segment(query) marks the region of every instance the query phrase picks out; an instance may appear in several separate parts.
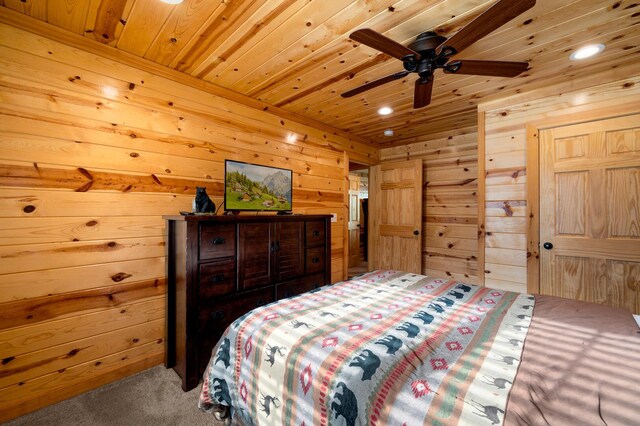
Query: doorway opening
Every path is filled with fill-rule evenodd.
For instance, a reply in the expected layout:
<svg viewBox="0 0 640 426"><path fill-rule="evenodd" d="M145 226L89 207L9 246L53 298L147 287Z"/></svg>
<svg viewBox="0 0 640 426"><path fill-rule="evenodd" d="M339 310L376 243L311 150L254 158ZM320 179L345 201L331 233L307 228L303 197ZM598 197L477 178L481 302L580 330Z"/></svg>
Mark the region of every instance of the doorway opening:
<svg viewBox="0 0 640 426"><path fill-rule="evenodd" d="M349 191L348 214L348 278L363 274L369 270L368 265L368 203L369 173L368 166L349 162Z"/></svg>

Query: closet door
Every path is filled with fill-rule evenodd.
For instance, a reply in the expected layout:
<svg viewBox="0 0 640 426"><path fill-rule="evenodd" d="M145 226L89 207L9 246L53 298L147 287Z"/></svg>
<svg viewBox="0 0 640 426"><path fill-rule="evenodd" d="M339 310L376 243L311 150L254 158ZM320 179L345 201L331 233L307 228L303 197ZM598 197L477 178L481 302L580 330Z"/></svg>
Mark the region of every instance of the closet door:
<svg viewBox="0 0 640 426"><path fill-rule="evenodd" d="M372 264L370 269L393 269L422 274L422 160L406 161L388 162L377 165L370 168L369 190L370 235L369 254Z"/></svg>
<svg viewBox="0 0 640 426"><path fill-rule="evenodd" d="M640 114L547 129L540 132L540 293L628 308L631 312L640 313Z"/></svg>

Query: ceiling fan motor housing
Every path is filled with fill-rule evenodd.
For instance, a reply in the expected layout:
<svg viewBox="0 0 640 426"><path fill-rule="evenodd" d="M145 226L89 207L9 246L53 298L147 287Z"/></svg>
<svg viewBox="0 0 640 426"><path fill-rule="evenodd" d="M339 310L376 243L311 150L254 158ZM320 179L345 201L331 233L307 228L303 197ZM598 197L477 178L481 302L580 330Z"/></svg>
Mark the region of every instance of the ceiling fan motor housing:
<svg viewBox="0 0 640 426"><path fill-rule="evenodd" d="M411 72L415 72L419 74L423 81L428 80L436 69L444 67L450 55L454 52L448 49L442 49L441 53L436 53L436 49L444 43L448 38L441 36L431 30L418 35L415 41L411 43L408 47L418 53L421 57L417 58L413 55L409 55L402 59L405 70Z"/></svg>
<svg viewBox="0 0 640 426"><path fill-rule="evenodd" d="M416 38L416 40L411 43L408 47L421 55L422 58L436 58L435 49L448 39L432 31L428 31L420 34Z"/></svg>

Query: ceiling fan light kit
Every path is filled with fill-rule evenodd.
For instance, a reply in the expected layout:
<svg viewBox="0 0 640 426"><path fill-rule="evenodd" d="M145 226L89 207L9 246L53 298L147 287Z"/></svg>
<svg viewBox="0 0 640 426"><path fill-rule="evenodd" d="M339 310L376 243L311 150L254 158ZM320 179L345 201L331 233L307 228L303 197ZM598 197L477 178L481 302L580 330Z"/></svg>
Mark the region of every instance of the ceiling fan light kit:
<svg viewBox="0 0 640 426"><path fill-rule="evenodd" d="M367 83L342 94L341 97L350 97L389 82L403 78L412 73L419 74L415 83L413 108L421 108L427 106L431 101L435 70L441 69L446 73L479 75L503 77L516 77L528 68L528 62L487 61L481 60L450 60L450 58L483 37L531 8L536 4L535 0L500 0L451 37L447 38L430 31L419 34L413 42L406 47L371 29L366 28L355 31L350 35L351 39L373 48L402 61L404 70Z"/></svg>

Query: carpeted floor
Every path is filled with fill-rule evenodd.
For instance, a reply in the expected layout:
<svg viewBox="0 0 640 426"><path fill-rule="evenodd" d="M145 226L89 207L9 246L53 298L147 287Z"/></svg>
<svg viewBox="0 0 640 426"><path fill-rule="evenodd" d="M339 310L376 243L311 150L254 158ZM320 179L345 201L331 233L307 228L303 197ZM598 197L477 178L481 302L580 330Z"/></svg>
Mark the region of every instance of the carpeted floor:
<svg viewBox="0 0 640 426"><path fill-rule="evenodd" d="M217 422L212 414L205 413L198 409L197 404L201 385L188 392L183 392L180 385L180 379L172 369L166 369L162 366L157 366L138 374L99 388L16 419L6 424L8 426L36 425L41 426L66 426L129 425L133 426L184 425L196 426L201 425L217 426L224 423Z"/></svg>
<svg viewBox="0 0 640 426"><path fill-rule="evenodd" d="M369 271L367 262L361 262L361 263L355 266L350 267L348 270L348 276L350 280L352 277L360 275L365 273Z"/></svg>

